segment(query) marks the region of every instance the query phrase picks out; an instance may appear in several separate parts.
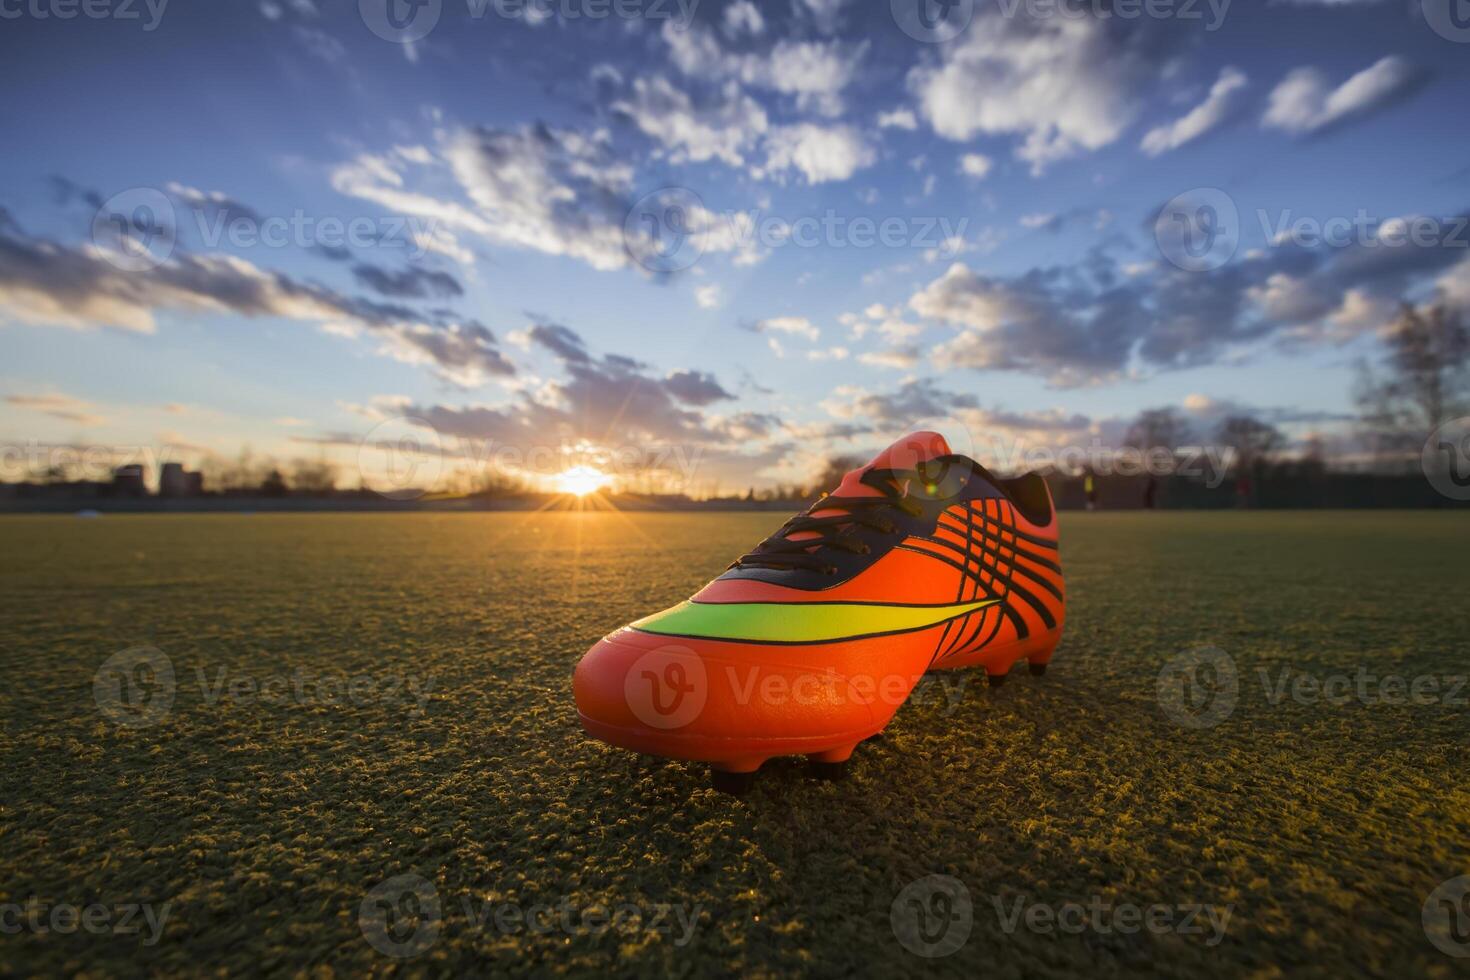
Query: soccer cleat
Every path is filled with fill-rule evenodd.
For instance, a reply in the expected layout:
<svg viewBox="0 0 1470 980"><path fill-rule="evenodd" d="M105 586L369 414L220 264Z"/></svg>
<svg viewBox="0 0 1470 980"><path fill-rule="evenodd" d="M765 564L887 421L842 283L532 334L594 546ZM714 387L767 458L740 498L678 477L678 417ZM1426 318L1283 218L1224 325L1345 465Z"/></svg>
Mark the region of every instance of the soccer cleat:
<svg viewBox="0 0 1470 980"><path fill-rule="evenodd" d="M1063 630L1064 598L1054 506L1045 481L1036 473L1005 481L950 449L938 433L918 432L895 443L713 580L689 600L616 630L595 644L576 666L573 687L582 724L589 734L613 745L660 756L709 762L716 768L716 788L744 791L752 774L769 757L804 754L826 779L839 776L857 744L881 732L927 670L983 666L992 686L1000 686L1013 664L1025 658L1034 676L1043 673Z"/></svg>

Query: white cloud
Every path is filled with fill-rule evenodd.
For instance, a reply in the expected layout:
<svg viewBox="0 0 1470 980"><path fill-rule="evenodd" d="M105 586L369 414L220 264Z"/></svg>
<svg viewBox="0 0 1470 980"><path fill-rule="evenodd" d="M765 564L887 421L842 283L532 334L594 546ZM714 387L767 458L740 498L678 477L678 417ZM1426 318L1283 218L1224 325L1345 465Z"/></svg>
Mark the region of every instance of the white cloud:
<svg viewBox="0 0 1470 980"><path fill-rule="evenodd" d="M538 125L509 130L481 127L448 131L427 166L398 152L362 155L332 171L331 182L337 192L374 202L429 226L433 233L419 236L421 246L450 254L467 254L451 232L470 233L494 244L576 258L601 271L624 268L632 262L625 246L624 224L631 204L632 168L613 157L606 132L583 133ZM705 253L736 252L736 262L760 260L739 222L700 208L688 208L684 217ZM408 189L414 187L456 183L468 202ZM669 131L686 155L704 133L688 128ZM709 151L712 144L697 144Z"/></svg>
<svg viewBox="0 0 1470 980"><path fill-rule="evenodd" d="M918 335L923 327L904 321L902 310L898 307L887 307L880 303L873 303L863 310L862 314L844 313L839 318L839 322L849 327L851 337L856 341L875 331L892 344L900 344Z"/></svg>
<svg viewBox="0 0 1470 980"><path fill-rule="evenodd" d="M7 395L4 400L6 404L81 425L99 425L107 420L101 416L94 413L92 403L67 394L55 392L31 395L19 394Z"/></svg>
<svg viewBox="0 0 1470 980"><path fill-rule="evenodd" d="M859 64L866 51L866 43L850 49L837 41L797 41L783 38L765 53L738 53L725 50L714 32L697 25L682 29L670 20L665 22L661 35L677 68L690 77L719 81L734 79L745 85L766 89L794 97L799 108L813 109L829 116L839 116L843 110L842 93L856 75Z"/></svg>
<svg viewBox="0 0 1470 980"><path fill-rule="evenodd" d="M1263 284L1247 289L1247 295L1267 317L1289 323L1302 323L1315 321L1326 315L1333 307L1333 300L1325 296L1308 279L1295 277L1283 272L1278 272L1270 275Z"/></svg>
<svg viewBox="0 0 1470 980"><path fill-rule="evenodd" d="M983 154L975 153L966 153L960 159L960 172L967 176L977 180L984 179L990 172L993 166L992 160Z"/></svg>
<svg viewBox="0 0 1470 980"><path fill-rule="evenodd" d="M900 370L907 370L912 368L918 363L919 355L917 348L910 346L880 351L866 352L858 355L858 361L868 366Z"/></svg>
<svg viewBox="0 0 1470 980"><path fill-rule="evenodd" d="M764 64L755 69L758 75L747 74L747 82L761 85L761 75L765 76L770 86L780 93L796 96L799 106L812 108L834 117L842 112L841 93L855 76L859 56L846 56L836 44L782 41L771 52Z"/></svg>
<svg viewBox="0 0 1470 980"><path fill-rule="evenodd" d="M1034 20L995 15L971 26L964 37L935 64L913 68L907 82L919 101L921 113L940 136L965 142L980 134L1019 134L1025 138L1015 155L1032 164L1032 174L1039 174L1049 163L1115 142L1137 113L1135 90L1158 69L1150 61L1115 43L1104 21L1087 18L1056 17Z"/></svg>
<svg viewBox="0 0 1470 980"><path fill-rule="evenodd" d="M805 8L812 16L819 30L829 34L835 31L839 25L841 11L849 0L800 0Z"/></svg>
<svg viewBox="0 0 1470 980"><path fill-rule="evenodd" d="M1392 322L1398 308L1397 302L1385 297L1374 296L1360 289L1350 289L1343 296L1341 304L1329 317L1330 324L1339 331L1350 336L1377 330Z"/></svg>
<svg viewBox="0 0 1470 980"><path fill-rule="evenodd" d="M883 317L874 328L887 340L892 343L900 343L916 336L922 331L922 327L904 320L901 315L896 313Z"/></svg>
<svg viewBox="0 0 1470 980"><path fill-rule="evenodd" d="M917 129L918 121L913 111L908 108L901 108L890 111L880 112L875 120L880 129L895 128L912 131Z"/></svg>
<svg viewBox="0 0 1470 980"><path fill-rule="evenodd" d="M1419 80L1419 72L1400 56L1390 55L1354 75L1333 90L1323 72L1313 68L1298 68L1289 73L1270 94L1268 108L1262 120L1262 125L1295 134L1313 133L1355 116L1361 115L1381 107L1409 90Z"/></svg>
<svg viewBox="0 0 1470 980"><path fill-rule="evenodd" d="M926 262L931 262L952 258L970 251L972 247L961 234L946 238L938 247L925 250L924 257Z"/></svg>
<svg viewBox="0 0 1470 980"><path fill-rule="evenodd" d="M1470 311L1470 258L1466 258L1446 272L1436 283L1447 301L1453 306L1465 311Z"/></svg>
<svg viewBox="0 0 1470 980"><path fill-rule="evenodd" d="M821 126L810 122L775 128L766 140L765 146L767 158L764 174L778 175L795 167L813 184L847 179L859 170L873 164L876 154L856 128L847 125Z"/></svg>
<svg viewBox="0 0 1470 980"><path fill-rule="evenodd" d="M459 229L490 238L493 229L475 210L459 202L440 199L424 193L407 190L403 171L410 166L419 166L414 160L395 151L383 154L362 154L332 170L330 179L333 189L342 194L371 201L398 213L424 218L439 232L446 228Z"/></svg>
<svg viewBox="0 0 1470 980"><path fill-rule="evenodd" d="M741 93L738 83L729 80L722 86L718 100L704 106L696 106L685 90L670 83L664 76L636 77L629 97L612 102L611 109L626 115L643 132L673 150L672 161L677 164L688 161L703 162L716 158L732 166L741 166L745 162L743 154L769 128L766 113L755 100Z"/></svg>
<svg viewBox="0 0 1470 980"><path fill-rule="evenodd" d="M476 204L492 239L542 252L579 258L598 269L621 269L628 261L623 239L623 208L615 204L631 189L632 169L609 160L603 140L573 132L539 127L513 131L482 128L466 131L451 139L445 153L451 169L470 199Z"/></svg>
<svg viewBox="0 0 1470 980"><path fill-rule="evenodd" d="M1148 156L1156 156L1181 146L1207 133L1225 120L1233 107L1235 94L1247 85L1246 75L1233 67L1225 67L1203 101L1174 122L1150 130L1141 141L1141 148Z"/></svg>
<svg viewBox="0 0 1470 980"><path fill-rule="evenodd" d="M788 316L762 319L755 325L755 329L760 332L776 332L800 337L815 343L819 338L819 329L806 317Z"/></svg>
<svg viewBox="0 0 1470 980"><path fill-rule="evenodd" d="M970 327L982 332L993 330L1004 322L1012 311L1012 304L1003 284L974 274L964 263L955 263L941 278L937 279L911 298L910 305L919 315Z"/></svg>
<svg viewBox="0 0 1470 980"><path fill-rule="evenodd" d="M960 261L909 299L909 306L919 315L949 324L959 329L956 337L932 349L932 363L939 369L955 368L1025 370L1048 375L1053 384L1101 383L1113 376L1101 359L1098 346L1117 342L1109 336L1097 336L1112 333L1111 316L1071 308L1072 297L1053 294L1045 282L1028 277L1012 281L977 274Z"/></svg>
<svg viewBox="0 0 1470 980"><path fill-rule="evenodd" d="M735 39L743 35L758 36L765 32L765 21L758 7L749 0L736 0L724 10L722 29L727 37Z"/></svg>
<svg viewBox="0 0 1470 980"><path fill-rule="evenodd" d="M719 307L723 300L723 290L718 284L705 284L695 289L695 296L698 306L703 309L713 309Z"/></svg>
<svg viewBox="0 0 1470 980"><path fill-rule="evenodd" d="M429 365L444 378L465 386L480 384L492 376L508 376L514 373L489 330L474 321L427 314L345 295L260 268L236 256L177 254L155 268L125 273L115 268L101 250L88 247L71 249L46 240L11 236L0 250L0 318L83 330L107 326L144 333L155 332L157 312L168 311L199 315L230 314L248 318L273 317L321 325L343 335L370 335L381 342L380 352L405 362Z"/></svg>

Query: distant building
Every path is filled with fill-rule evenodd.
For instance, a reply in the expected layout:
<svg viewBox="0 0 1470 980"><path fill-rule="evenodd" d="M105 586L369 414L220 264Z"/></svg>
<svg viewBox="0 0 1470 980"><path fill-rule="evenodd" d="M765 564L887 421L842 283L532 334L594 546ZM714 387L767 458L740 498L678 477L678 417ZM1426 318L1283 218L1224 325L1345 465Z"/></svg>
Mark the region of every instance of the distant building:
<svg viewBox="0 0 1470 980"><path fill-rule="evenodd" d="M120 496L145 496L147 492L144 476L143 466L139 464L127 464L114 469L112 488L114 493Z"/></svg>
<svg viewBox="0 0 1470 980"><path fill-rule="evenodd" d="M201 472L185 470L182 464L171 462L161 465L159 476L159 497L187 497L203 495L203 478Z"/></svg>

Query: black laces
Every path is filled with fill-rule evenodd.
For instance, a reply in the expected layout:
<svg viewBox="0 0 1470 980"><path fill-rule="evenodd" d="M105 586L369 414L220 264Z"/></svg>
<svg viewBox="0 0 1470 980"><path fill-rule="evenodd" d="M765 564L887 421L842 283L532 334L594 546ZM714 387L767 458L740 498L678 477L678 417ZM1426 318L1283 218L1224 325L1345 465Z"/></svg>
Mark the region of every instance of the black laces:
<svg viewBox="0 0 1470 980"><path fill-rule="evenodd" d="M865 527L890 535L899 529L891 513L896 509L910 516L919 516L924 511L920 503L906 493L910 480L923 481L923 476L914 470L872 469L860 476L861 482L881 492L880 497L848 497L826 496L817 501L804 513L793 518L752 552L738 558L729 568L766 568L786 570L805 569L832 575L838 570L830 561L830 548L857 554L868 554L871 546L856 534L857 529ZM810 535L793 541L789 536L804 532ZM825 511L839 512L819 517L811 515Z"/></svg>

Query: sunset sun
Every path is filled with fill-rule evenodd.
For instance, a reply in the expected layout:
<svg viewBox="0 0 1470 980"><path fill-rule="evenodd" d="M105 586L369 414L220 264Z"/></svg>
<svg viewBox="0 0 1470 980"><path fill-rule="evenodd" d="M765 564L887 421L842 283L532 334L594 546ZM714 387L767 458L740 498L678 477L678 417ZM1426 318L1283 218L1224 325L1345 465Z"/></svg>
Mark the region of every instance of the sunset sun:
<svg viewBox="0 0 1470 980"><path fill-rule="evenodd" d="M581 465L570 468L557 475L554 479L556 487L561 492L580 497L585 496L605 487L610 483L611 479L608 475L592 467Z"/></svg>

